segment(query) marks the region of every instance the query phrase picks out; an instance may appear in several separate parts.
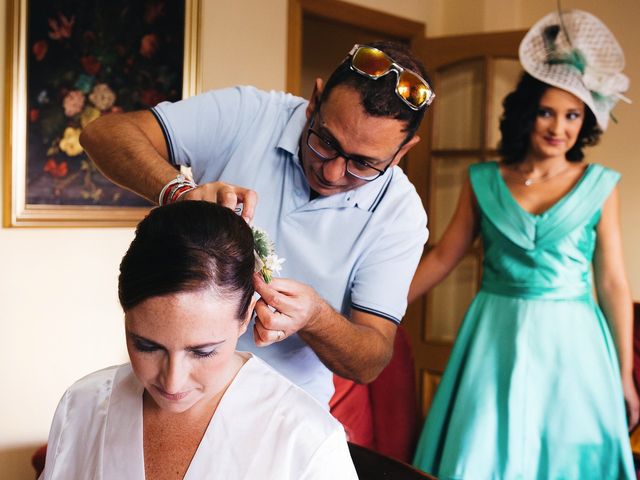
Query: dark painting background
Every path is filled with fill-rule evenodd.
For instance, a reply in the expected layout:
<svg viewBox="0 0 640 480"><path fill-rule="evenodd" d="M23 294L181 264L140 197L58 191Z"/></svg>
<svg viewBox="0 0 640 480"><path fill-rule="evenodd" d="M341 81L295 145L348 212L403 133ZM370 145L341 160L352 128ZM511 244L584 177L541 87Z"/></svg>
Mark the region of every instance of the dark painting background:
<svg viewBox="0 0 640 480"><path fill-rule="evenodd" d="M109 182L97 169L80 147L78 137L83 127L99 116L151 107L164 100L175 101L182 97L182 84L185 0L29 0L28 20L27 99L27 141L26 178L27 204L60 205L149 206L147 201Z"/></svg>

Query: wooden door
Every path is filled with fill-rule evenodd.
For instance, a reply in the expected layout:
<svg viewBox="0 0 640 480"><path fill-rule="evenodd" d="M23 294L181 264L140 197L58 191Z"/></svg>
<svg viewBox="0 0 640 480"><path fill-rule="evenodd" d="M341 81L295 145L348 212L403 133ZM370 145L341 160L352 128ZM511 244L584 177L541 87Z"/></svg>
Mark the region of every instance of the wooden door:
<svg viewBox="0 0 640 480"><path fill-rule="evenodd" d="M517 48L526 31L518 31L425 39L413 39L412 48L424 61L436 92L436 98L419 133L423 140L412 150L410 160L403 166L422 198L429 217L430 236L427 248L436 246L455 210L460 189L470 164L496 158L496 149L499 138L498 122L502 111L501 103L504 96L513 89L521 73L521 68L517 59ZM443 282L422 298L410 305L403 323L411 335L421 410L425 416L447 361L461 320L478 288L480 280L482 249L478 241L456 268Z"/></svg>

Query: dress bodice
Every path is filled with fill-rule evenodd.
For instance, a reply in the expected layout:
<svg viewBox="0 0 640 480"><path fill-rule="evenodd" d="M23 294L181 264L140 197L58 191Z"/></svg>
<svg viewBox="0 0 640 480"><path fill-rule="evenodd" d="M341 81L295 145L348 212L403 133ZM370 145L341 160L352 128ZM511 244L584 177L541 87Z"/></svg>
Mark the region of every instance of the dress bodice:
<svg viewBox="0 0 640 480"><path fill-rule="evenodd" d="M503 180L496 161L471 165L469 172L471 184L478 203L481 217L480 221L484 250L482 289L493 293L530 298L564 299L585 297L591 294L591 263L596 243L596 226L600 217L602 206L620 178L619 174L598 164L589 164L576 186L544 213L536 215L525 211L516 201Z"/></svg>

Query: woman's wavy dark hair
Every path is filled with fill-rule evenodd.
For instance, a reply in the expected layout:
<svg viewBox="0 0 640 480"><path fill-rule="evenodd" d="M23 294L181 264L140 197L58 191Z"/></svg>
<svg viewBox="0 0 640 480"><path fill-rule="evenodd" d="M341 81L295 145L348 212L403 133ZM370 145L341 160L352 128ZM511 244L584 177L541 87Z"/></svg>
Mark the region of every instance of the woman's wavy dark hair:
<svg viewBox="0 0 640 480"><path fill-rule="evenodd" d="M118 289L120 303L125 312L149 298L179 293L198 291L211 288L223 299L231 299L237 301L237 319L245 319L254 293L253 276L255 263L253 233L244 220L229 209L206 201L182 201L153 209L137 226L135 237L121 262Z"/></svg>
<svg viewBox="0 0 640 480"><path fill-rule="evenodd" d="M545 91L552 86L533 77L525 72L519 82L515 90L505 97L503 104L503 114L500 120L501 141L498 150L504 162L508 164L518 163L523 161L530 145L530 138L538 113L540 101ZM566 154L566 159L575 163L584 159L583 147L595 145L598 141L602 131L598 126L594 115L585 104L585 116L583 124L575 144Z"/></svg>

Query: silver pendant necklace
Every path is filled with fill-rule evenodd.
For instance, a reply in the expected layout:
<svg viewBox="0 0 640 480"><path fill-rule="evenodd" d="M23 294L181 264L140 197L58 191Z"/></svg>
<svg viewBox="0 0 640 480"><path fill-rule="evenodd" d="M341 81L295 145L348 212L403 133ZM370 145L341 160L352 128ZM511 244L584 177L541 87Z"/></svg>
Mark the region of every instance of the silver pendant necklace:
<svg viewBox="0 0 640 480"><path fill-rule="evenodd" d="M567 172L571 169L571 166L567 166L567 167L556 172L552 173L548 172L536 178L524 178L523 184L528 187L534 184L544 182L561 175ZM525 175L518 170L514 170L520 175Z"/></svg>

